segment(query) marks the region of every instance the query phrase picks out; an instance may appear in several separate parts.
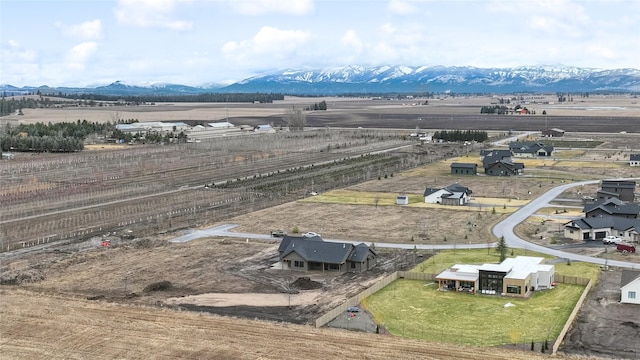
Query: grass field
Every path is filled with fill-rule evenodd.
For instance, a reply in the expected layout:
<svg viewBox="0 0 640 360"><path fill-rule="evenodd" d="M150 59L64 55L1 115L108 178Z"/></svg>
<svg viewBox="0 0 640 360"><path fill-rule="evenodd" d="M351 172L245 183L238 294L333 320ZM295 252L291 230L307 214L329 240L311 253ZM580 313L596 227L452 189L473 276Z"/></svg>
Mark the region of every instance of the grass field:
<svg viewBox="0 0 640 360"><path fill-rule="evenodd" d="M459 344L482 345L522 344L555 340L580 296L585 286L562 284L552 290L535 292L530 299L519 299L473 295L455 292L442 292L437 290L437 284L408 280L398 280L363 301L363 306L373 314L375 320L396 336ZM418 265L412 271L431 273L438 273L457 263L466 264L499 263L499 255L495 249L466 249L442 251ZM556 274L589 278L596 282L599 272L599 266L592 264L575 262L571 263L559 262L554 264ZM555 258L546 255L520 249L509 250L509 256L525 255L543 257L548 261ZM510 301L515 307L503 307Z"/></svg>
<svg viewBox="0 0 640 360"><path fill-rule="evenodd" d="M437 283L426 284L422 281L406 280L398 280L363 301L363 306L373 314L375 320L396 336L457 344L484 346L508 344L525 344L533 342L553 341L559 334L583 290L583 286L562 284L553 290L535 292L532 297L526 300L474 295L455 292L442 292L437 290ZM504 307L508 303L513 303L514 307Z"/></svg>

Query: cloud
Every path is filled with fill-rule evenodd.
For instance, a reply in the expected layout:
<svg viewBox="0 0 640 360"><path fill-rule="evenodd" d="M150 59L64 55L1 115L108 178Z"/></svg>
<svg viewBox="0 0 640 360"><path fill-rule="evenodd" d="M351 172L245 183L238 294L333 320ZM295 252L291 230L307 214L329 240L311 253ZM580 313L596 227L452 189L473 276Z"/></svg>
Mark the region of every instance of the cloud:
<svg viewBox="0 0 640 360"><path fill-rule="evenodd" d="M240 0L230 0L229 3L232 8L235 11L243 15L255 16L259 15L268 14L304 15L312 13L316 9L312 0Z"/></svg>
<svg viewBox="0 0 640 360"><path fill-rule="evenodd" d="M177 4L191 2L188 0L119 0L114 12L119 23L140 27L156 27L165 28L173 30L188 30L192 28L192 22L188 21L174 19L172 15Z"/></svg>
<svg viewBox="0 0 640 360"><path fill-rule="evenodd" d="M83 70L85 67L88 60L97 52L98 44L92 41L88 41L77 45L70 49L66 57L67 62L66 63L69 68L79 70Z"/></svg>
<svg viewBox="0 0 640 360"><path fill-rule="evenodd" d="M239 42L235 41L228 42L223 46L222 50L226 57L234 59L238 61L245 62L262 61L264 57L274 59L285 59L303 45L307 44L311 40L312 36L310 32L298 30L283 30L268 26L264 26L251 39ZM261 59L257 59L258 55Z"/></svg>
<svg viewBox="0 0 640 360"><path fill-rule="evenodd" d="M587 27L591 24L591 20L582 4L569 0L539 0L535 1L513 1L507 3L503 1L494 1L488 4L488 8L490 11L510 14L510 16L516 16L522 19L523 23L533 30L550 34L557 34L560 36L578 37L583 35Z"/></svg>
<svg viewBox="0 0 640 360"><path fill-rule="evenodd" d="M77 25L67 25L60 22L56 22L55 26L60 29L64 35L73 37L78 38L84 40L94 40L102 38L102 23L100 19L96 19L91 21L87 21Z"/></svg>
<svg viewBox="0 0 640 360"><path fill-rule="evenodd" d="M351 29L347 30L340 40L341 44L346 47L357 53L359 53L363 50L364 46L363 42L360 39L355 31Z"/></svg>
<svg viewBox="0 0 640 360"><path fill-rule="evenodd" d="M2 53L3 63L19 62L24 63L34 63L37 59L37 55L36 51L22 47L16 40L11 39L7 41L6 45L3 44L2 49Z"/></svg>
<svg viewBox="0 0 640 360"><path fill-rule="evenodd" d="M415 14L418 10L413 4L407 1L399 0L391 0L388 5L388 10L393 13L399 15L408 15Z"/></svg>

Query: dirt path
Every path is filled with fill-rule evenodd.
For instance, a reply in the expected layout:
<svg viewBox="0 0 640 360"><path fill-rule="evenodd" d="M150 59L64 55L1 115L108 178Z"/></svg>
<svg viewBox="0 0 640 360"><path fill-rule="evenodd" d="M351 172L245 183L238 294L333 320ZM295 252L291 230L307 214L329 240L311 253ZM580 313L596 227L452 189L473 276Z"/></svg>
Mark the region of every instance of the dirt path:
<svg viewBox="0 0 640 360"><path fill-rule="evenodd" d="M321 291L306 291L296 294L275 294L253 293L241 293L237 294L221 293L212 293L180 297L175 297L167 299L165 303L170 305L187 304L191 304L199 306L215 306L219 307L238 306L287 306L310 305L314 303Z"/></svg>

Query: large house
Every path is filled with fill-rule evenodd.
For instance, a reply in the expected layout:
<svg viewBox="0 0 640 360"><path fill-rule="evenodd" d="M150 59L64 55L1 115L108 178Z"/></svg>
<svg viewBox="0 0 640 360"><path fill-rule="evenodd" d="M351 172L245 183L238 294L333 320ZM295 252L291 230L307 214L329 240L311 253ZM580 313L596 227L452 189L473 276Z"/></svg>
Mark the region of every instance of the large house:
<svg viewBox="0 0 640 360"><path fill-rule="evenodd" d="M377 252L365 244L361 243L356 245L346 243L330 242L324 241L320 236L306 237L294 237L285 235L282 240L278 249L280 256L280 261L285 269L304 271L314 271L327 272L341 274L347 272L362 272L373 268L376 264Z"/></svg>
<svg viewBox="0 0 640 360"><path fill-rule="evenodd" d="M592 217L615 216L630 218L640 218L640 205L633 203L626 203L614 197L607 200L600 200L593 203L587 204L584 207L584 212L586 217Z"/></svg>
<svg viewBox="0 0 640 360"><path fill-rule="evenodd" d="M640 154L630 154L629 163L630 166L640 166Z"/></svg>
<svg viewBox="0 0 640 360"><path fill-rule="evenodd" d="M499 149L500 150L492 149L487 150L480 150L480 160L484 162L495 162L501 160L510 160L512 155L511 151L507 150Z"/></svg>
<svg viewBox="0 0 640 360"><path fill-rule="evenodd" d="M522 174L524 169L524 163L514 163L510 161L505 160L501 160L496 162L484 164L484 171L486 175L497 176L513 176Z"/></svg>
<svg viewBox="0 0 640 360"><path fill-rule="evenodd" d="M624 303L636 304L640 304L640 271L623 270L621 280L621 302Z"/></svg>
<svg viewBox="0 0 640 360"><path fill-rule="evenodd" d="M477 265L457 264L437 275L439 290L452 290L469 292L475 294L497 295L519 297L529 297L532 291L552 288L554 284L554 266L545 264L542 257L518 256L514 258L508 258L499 264L489 264Z"/></svg>
<svg viewBox="0 0 640 360"><path fill-rule="evenodd" d="M638 242L640 239L640 220L608 215L608 216L588 217L572 220L564 225L564 237L578 241L587 240L600 240L607 236L612 235L617 236L629 242Z"/></svg>
<svg viewBox="0 0 640 360"><path fill-rule="evenodd" d="M427 188L424 193L424 197L425 203L448 205L465 205L470 200L472 192L469 188L457 184L453 184L443 188Z"/></svg>
<svg viewBox="0 0 640 360"><path fill-rule="evenodd" d="M633 202L635 199L635 194L636 182L632 180L602 180L601 185L601 189L597 193L597 200L604 200L612 198L616 198L623 201L629 202Z"/></svg>
<svg viewBox="0 0 640 360"><path fill-rule="evenodd" d="M509 144L509 148L513 155L517 157L547 157L551 156L554 150L553 146L548 146L542 143L538 142L512 142Z"/></svg>

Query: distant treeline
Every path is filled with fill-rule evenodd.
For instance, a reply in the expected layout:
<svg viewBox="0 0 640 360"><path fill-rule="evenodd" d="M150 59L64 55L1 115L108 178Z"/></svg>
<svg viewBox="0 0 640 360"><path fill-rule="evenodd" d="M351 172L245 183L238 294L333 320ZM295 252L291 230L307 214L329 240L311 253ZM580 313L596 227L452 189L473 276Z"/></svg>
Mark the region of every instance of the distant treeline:
<svg viewBox="0 0 640 360"><path fill-rule="evenodd" d="M459 130L454 130L450 131L444 130L442 131L436 131L433 136L434 139L453 142L471 141L482 142L486 141L488 138L487 131L471 130L467 130L463 131Z"/></svg>
<svg viewBox="0 0 640 360"><path fill-rule="evenodd" d="M106 134L112 132L114 128L113 124L82 121L78 120L77 122L50 123L46 124L40 122L33 124L21 124L15 125L7 124L0 135L0 147L2 151L67 152L78 151L84 149L83 142L87 135L94 134Z"/></svg>
<svg viewBox="0 0 640 360"><path fill-rule="evenodd" d="M482 106L481 109L480 113L483 114L495 114L502 115L506 114L509 110L508 107L500 105L496 105L494 106Z"/></svg>
<svg viewBox="0 0 640 360"><path fill-rule="evenodd" d="M283 100L285 96L281 94L253 93L215 93L195 94L173 95L139 95L133 96L129 95L125 96L93 94L89 93L81 94L65 94L60 92L56 94L45 94L47 95L71 99L114 102L123 102L133 104L144 104L160 102L214 102L218 103L223 102L248 102L271 103L275 100Z"/></svg>

